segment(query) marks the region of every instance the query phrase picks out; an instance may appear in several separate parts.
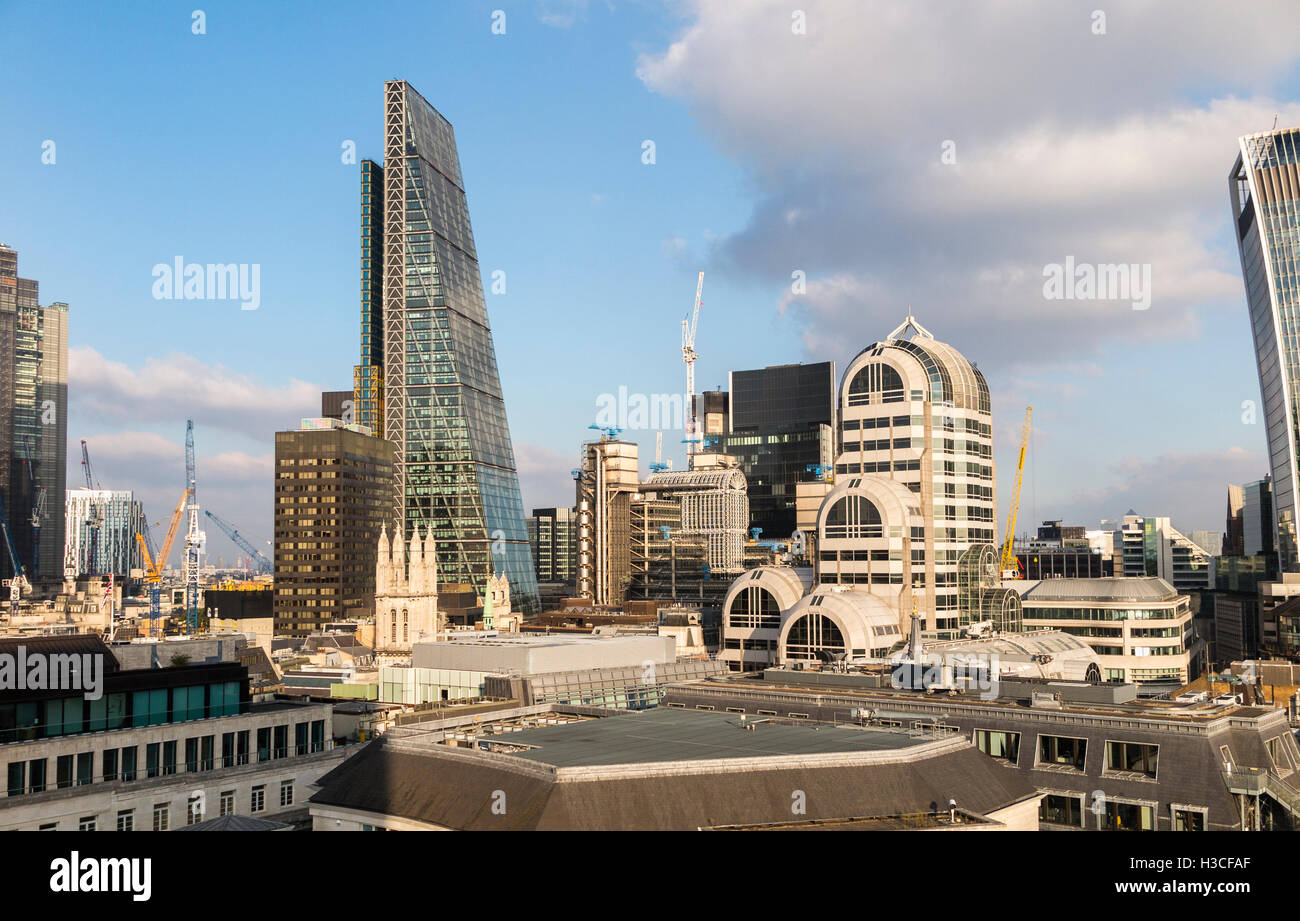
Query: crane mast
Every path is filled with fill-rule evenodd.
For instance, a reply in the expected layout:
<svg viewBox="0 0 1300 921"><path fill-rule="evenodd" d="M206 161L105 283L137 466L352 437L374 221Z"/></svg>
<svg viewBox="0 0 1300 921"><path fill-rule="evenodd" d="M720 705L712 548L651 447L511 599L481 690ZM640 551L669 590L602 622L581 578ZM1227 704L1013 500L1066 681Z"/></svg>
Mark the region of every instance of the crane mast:
<svg viewBox="0 0 1300 921"><path fill-rule="evenodd" d="M1024 464L1030 430L1032 406L1028 406L1026 411L1020 444L1017 468L1012 497L1008 511L1008 518L1004 536L1000 567L1003 578L1010 579L1020 578L1022 574L1013 550L1013 543L1023 476Z"/></svg>
<svg viewBox="0 0 1300 921"><path fill-rule="evenodd" d="M183 569L187 632L192 635L198 632L198 602L200 555L203 539L199 526L199 506L197 502L193 421L187 419L186 440L186 477L188 526L185 539L185 553Z"/></svg>
<svg viewBox="0 0 1300 921"><path fill-rule="evenodd" d="M102 510L98 507L93 494L99 487L93 474L89 456L87 440L81 439L82 466L87 490L92 493L88 506L87 535L87 554L84 564L83 572L88 575L95 575L98 560L98 537L103 518Z"/></svg>
<svg viewBox="0 0 1300 921"><path fill-rule="evenodd" d="M143 534L137 534L136 538L140 546L145 566L145 578L149 588L150 602L151 633L161 615L161 585L162 571L165 566L187 506L189 497L188 487L183 493L171 517L166 537L161 547L156 554L151 552L151 540L147 539L149 535L147 522Z"/></svg>
<svg viewBox="0 0 1300 921"><path fill-rule="evenodd" d="M696 452L697 428L695 405L695 383L694 368L698 355L695 349L696 332L700 311L704 271L698 274L697 289L692 313L689 319L682 319L682 353L686 371L686 436L684 440L688 457Z"/></svg>

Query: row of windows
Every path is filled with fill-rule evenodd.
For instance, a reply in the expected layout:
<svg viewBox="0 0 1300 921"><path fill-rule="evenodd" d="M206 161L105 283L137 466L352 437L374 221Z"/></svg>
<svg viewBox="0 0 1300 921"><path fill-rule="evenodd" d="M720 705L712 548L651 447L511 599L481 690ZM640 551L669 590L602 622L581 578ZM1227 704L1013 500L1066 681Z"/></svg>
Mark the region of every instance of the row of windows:
<svg viewBox="0 0 1300 921"><path fill-rule="evenodd" d="M241 682L219 682L210 684L105 694L95 701L78 697L0 705L0 743L32 740L66 735L235 715L247 708L241 700Z"/></svg>
<svg viewBox="0 0 1300 921"><path fill-rule="evenodd" d="M1104 771L1141 774L1154 779L1157 775L1158 753L1159 746L1155 744L1121 741L1106 741ZM1085 770L1087 755L1087 739L1040 734L1038 738L1037 765L1056 765L1068 767L1081 772ZM1019 759L1021 732L976 729L973 736L974 745L991 757L1017 764Z"/></svg>
<svg viewBox="0 0 1300 921"><path fill-rule="evenodd" d="M7 764L7 796L17 796L102 782L134 782L141 777L138 745L100 750L100 773L95 775L95 751L56 756L54 783L50 783L47 758L13 761ZM295 723L293 750L289 746L289 723L256 730L256 759L259 763L275 759L324 751L326 746L324 720ZM143 776L149 778L178 774L179 740L146 743ZM215 770L215 734L185 738L183 767L187 774ZM249 764L253 753L251 730L222 733L221 746L222 768Z"/></svg>
<svg viewBox="0 0 1300 921"><path fill-rule="evenodd" d="M159 803L152 806L152 831L168 831L171 827L171 803ZM186 825L193 825L203 821L205 802L201 793L188 797L186 808ZM115 829L120 832L136 830L135 809L116 810L115 819ZM265 811L266 795L266 784L253 786L250 795L249 811L254 814ZM295 802L295 785L293 780L284 780L279 783L279 801L282 808L290 806ZM219 816L233 815L236 811L235 804L236 791L222 791L219 796ZM78 831L99 831L99 816L91 815L78 818ZM39 825L38 831L58 831L58 822Z"/></svg>

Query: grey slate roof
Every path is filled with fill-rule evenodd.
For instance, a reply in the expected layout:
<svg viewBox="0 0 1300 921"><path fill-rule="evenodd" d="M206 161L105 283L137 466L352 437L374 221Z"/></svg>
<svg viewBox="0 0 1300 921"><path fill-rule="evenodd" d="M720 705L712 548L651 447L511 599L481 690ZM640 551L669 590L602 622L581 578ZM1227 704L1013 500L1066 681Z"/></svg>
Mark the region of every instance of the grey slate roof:
<svg viewBox="0 0 1300 921"><path fill-rule="evenodd" d="M382 737L324 776L310 802L467 830L685 830L718 825L746 825L790 821L796 791L803 791L807 819L897 815L944 810L952 797L964 809L984 814L1037 795L1031 784L959 739L909 739L907 734L860 732L861 737L890 735L909 743L849 748L845 759L821 754L777 754L753 749L720 754L716 742L682 769L683 761L647 758L646 769L629 776L597 767L548 768L535 756L491 754L425 743L414 745ZM587 733L609 718L493 737L514 745L527 736L545 739L553 760L592 762L595 758L578 756L579 741L560 743L551 731ZM653 731L640 740L626 737L625 725L601 731L623 736L632 745L617 761L624 764L649 755ZM855 733L824 724L790 727L804 732L814 751L839 732L846 738ZM744 745L773 745L777 751L791 752L804 744L736 729L735 733L756 739ZM695 721L701 712L648 711L685 720L690 732L719 725L713 720ZM504 793L504 814L492 811ZM663 730L664 723L652 720L646 725ZM675 748L684 742L679 738L666 743ZM613 753L599 756L615 764Z"/></svg>

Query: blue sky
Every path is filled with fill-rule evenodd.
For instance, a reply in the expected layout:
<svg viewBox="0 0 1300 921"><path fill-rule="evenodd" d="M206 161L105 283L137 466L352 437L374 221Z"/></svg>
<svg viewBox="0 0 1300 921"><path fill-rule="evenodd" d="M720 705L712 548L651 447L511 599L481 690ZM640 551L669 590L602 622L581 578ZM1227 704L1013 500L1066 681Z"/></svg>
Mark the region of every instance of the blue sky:
<svg viewBox="0 0 1300 921"><path fill-rule="evenodd" d="M1243 24L1211 5L1146 3L1112 14L1104 35L1090 30L1089 4L1036 5L807 3L806 33L792 32L789 4L603 2L344 4L202 2L207 34L192 34L191 3L0 3L0 175L0 240L19 249L20 274L40 280L42 300L71 304L71 441L88 438L101 484L138 490L153 521L166 515L182 488L184 419L196 419L201 501L257 539L271 537L271 434L317 412L320 389L347 389L358 354L358 171L339 156L348 139L361 157L381 158L382 81L406 78L455 125L481 269L506 272L507 292L487 299L527 507L571 501L569 472L602 392L681 392L680 320L691 304L696 271L706 271L697 386L724 384L728 370L794 361L846 360L913 311L936 334L979 362L993 388L1001 500L1006 501L1024 405L1034 403L1036 427L1020 521L1060 516L1089 525L1133 507L1186 528L1220 528L1225 484L1264 475L1263 425L1242 425L1241 401L1259 399L1235 247L1229 230L1226 180L1238 134L1300 120L1294 29ZM1153 265L1151 309L1044 301L1040 269L1065 258ZM244 312L232 301L155 301L151 267L176 259L261 265L261 308ZM791 271L807 272L807 294L790 292ZM955 139L957 164L940 162L941 142ZM492 33L493 10L505 10L505 35ZM656 142L656 163L642 163L643 140ZM680 456L680 432L665 432L665 445ZM55 164L41 162L44 141L55 141ZM236 551L213 534L212 556ZM653 431L633 434L652 453Z"/></svg>

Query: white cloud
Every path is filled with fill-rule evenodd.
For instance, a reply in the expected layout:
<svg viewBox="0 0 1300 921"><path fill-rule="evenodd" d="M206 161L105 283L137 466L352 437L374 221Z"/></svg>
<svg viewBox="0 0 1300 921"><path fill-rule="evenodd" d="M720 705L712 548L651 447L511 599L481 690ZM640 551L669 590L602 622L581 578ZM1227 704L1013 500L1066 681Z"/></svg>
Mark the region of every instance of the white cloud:
<svg viewBox="0 0 1300 921"><path fill-rule="evenodd" d="M815 0L805 4L807 35L793 35L788 3L695 0L692 22L666 50L640 57L638 74L651 90L683 100L722 149L752 170L758 197L747 226L710 249L723 269L771 284L777 306L803 325L810 355L839 355L844 342L867 344L897 323L910 305L929 329L991 366L1055 360L1062 355L1095 353L1108 339L1194 338L1204 309L1240 308L1242 286L1235 252L1222 248L1228 225L1227 177L1238 135L1271 127L1274 115L1300 124L1300 105L1275 102L1268 94L1299 58L1300 6L1290 2L1267 3L1247 17L1215 2L1136 2L1108 12L1105 35L1092 34L1092 2L954 4L937 0L900 4ZM1048 302L1043 295L1043 267L1071 256L1078 262L1151 265L1151 309L1135 312L1127 302ZM782 295L795 268L809 275L806 296ZM1203 105L1188 101L1206 84L1224 88ZM941 162L944 141L955 144L955 164Z"/></svg>
<svg viewBox="0 0 1300 921"><path fill-rule="evenodd" d="M197 425L217 427L247 435L258 440L268 440L274 431L295 427L301 417L319 415L321 389L316 385L293 378L281 386L267 386L251 376L215 363L209 364L179 352L160 358L146 358L140 367L107 358L91 347L78 347L69 350L69 392L73 411L98 420L121 420L137 424L177 422L193 417Z"/></svg>
<svg viewBox="0 0 1300 921"><path fill-rule="evenodd" d="M1052 515L1073 523L1096 527L1101 518L1121 518L1130 508L1143 516L1171 516L1174 526L1184 531L1195 529L1224 530L1228 483L1238 484L1261 479L1267 470L1267 462L1263 455L1235 446L1223 451L1189 453L1169 452L1153 457L1124 456L1106 470L1110 482L1102 487L1075 491L1060 504Z"/></svg>
<svg viewBox="0 0 1300 921"><path fill-rule="evenodd" d="M572 507L575 498L574 485L569 472L576 465L576 448L573 456L566 456L544 446L523 442L515 442L513 446L524 507L524 515L531 514L532 508L559 507Z"/></svg>
<svg viewBox="0 0 1300 921"><path fill-rule="evenodd" d="M140 431L120 431L89 436L86 440L97 482L105 489L131 489L143 505L157 543L163 540L168 520L185 487L185 449L182 441L173 441L155 433ZM256 545L272 538L273 454L253 455L241 451L227 450L209 454L199 451L196 458L196 476L200 505L232 523ZM208 534L209 554L213 562L222 555L230 565L242 553L203 515L199 524ZM83 485L79 441L69 442L69 489ZM170 559L179 562L179 538Z"/></svg>

